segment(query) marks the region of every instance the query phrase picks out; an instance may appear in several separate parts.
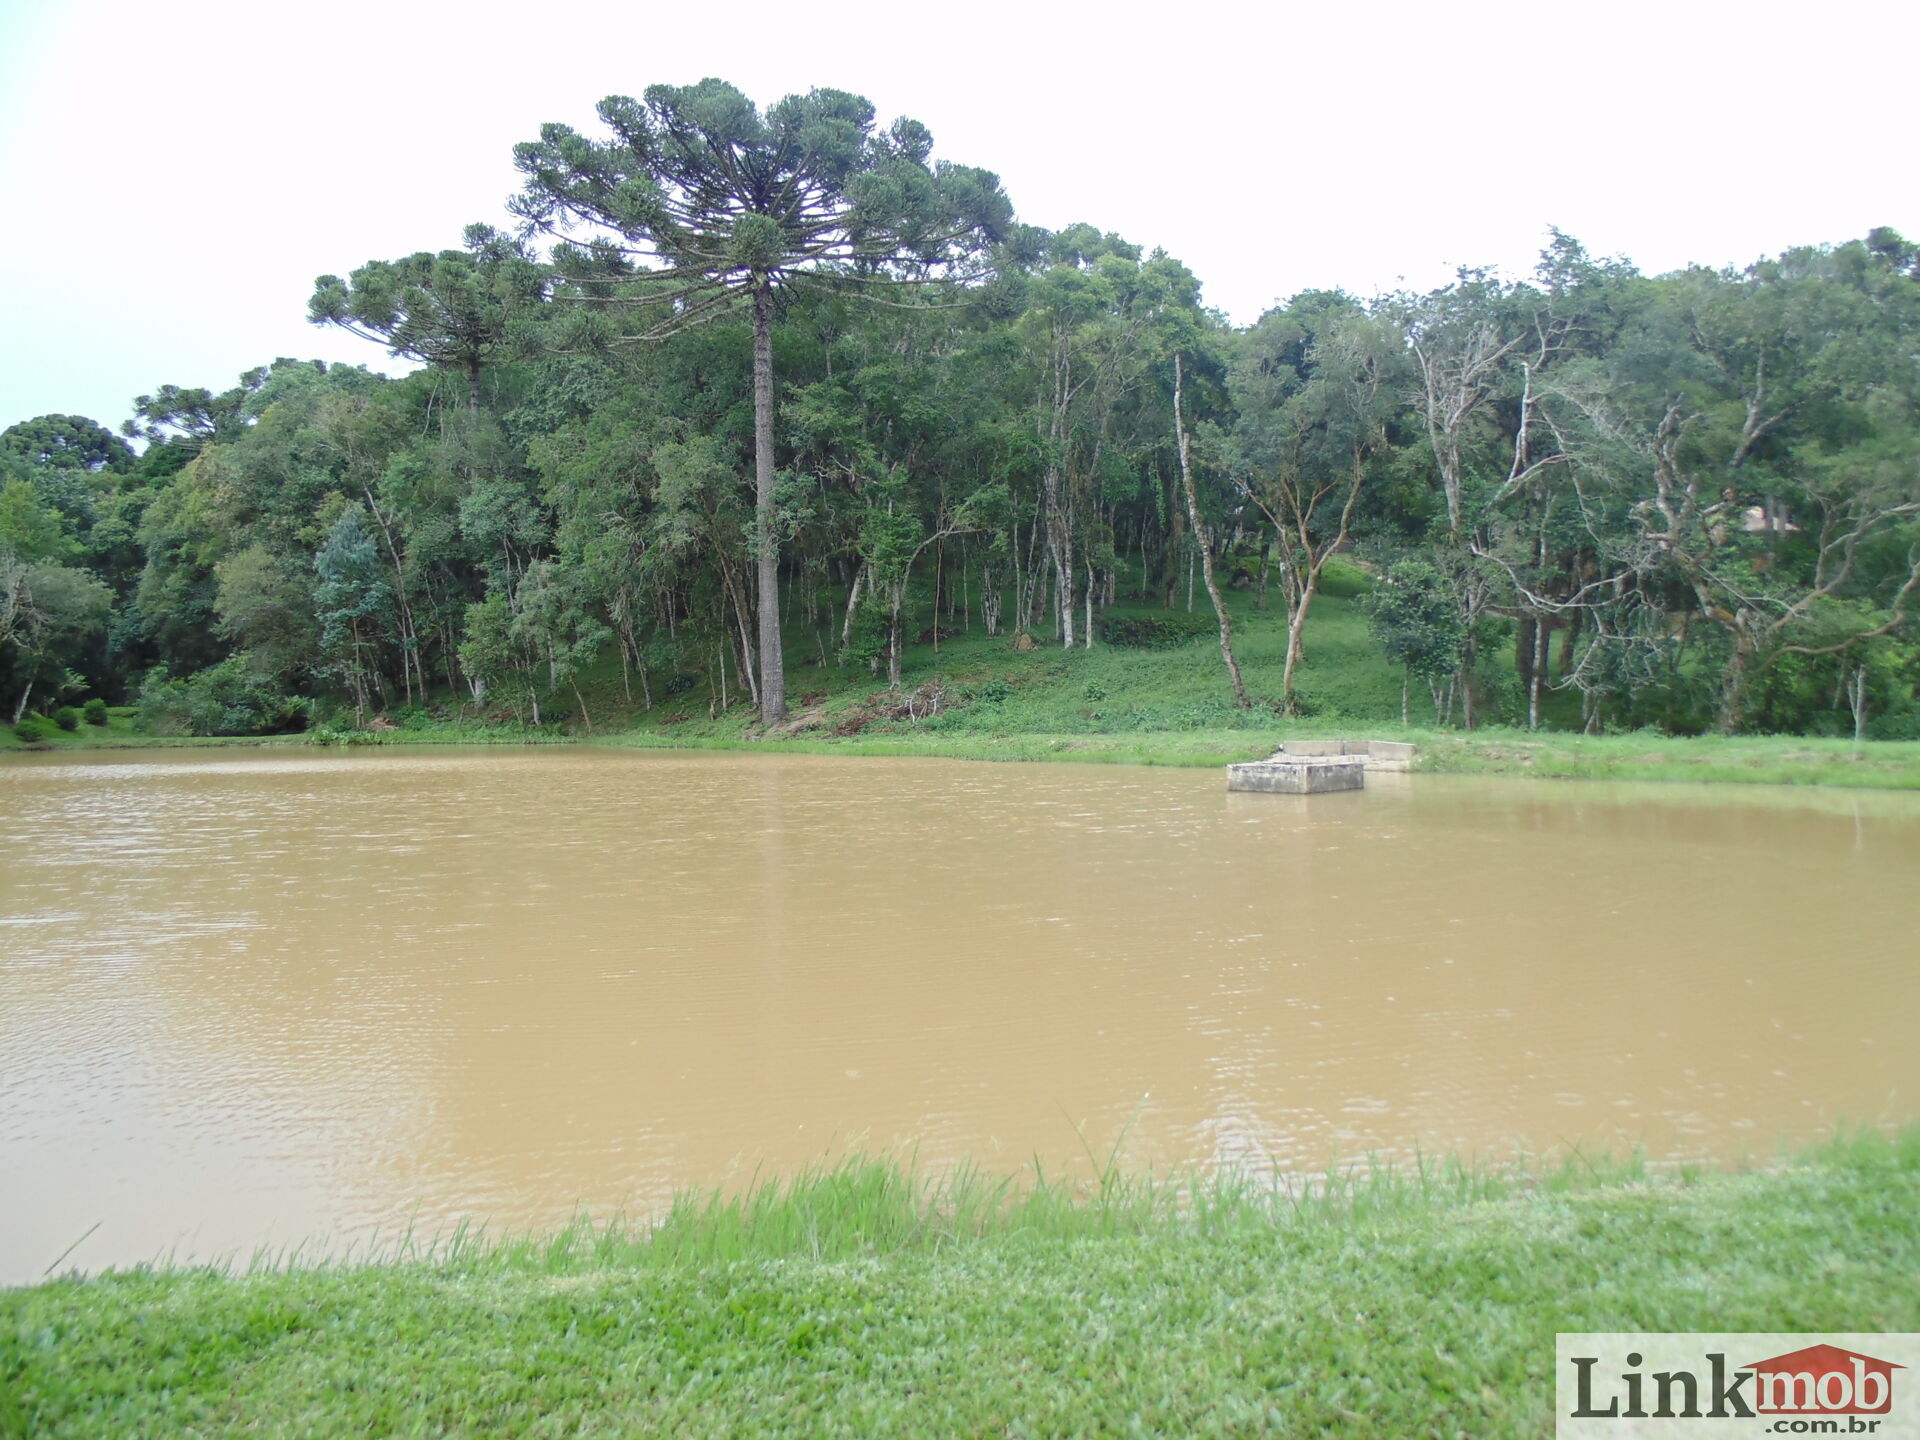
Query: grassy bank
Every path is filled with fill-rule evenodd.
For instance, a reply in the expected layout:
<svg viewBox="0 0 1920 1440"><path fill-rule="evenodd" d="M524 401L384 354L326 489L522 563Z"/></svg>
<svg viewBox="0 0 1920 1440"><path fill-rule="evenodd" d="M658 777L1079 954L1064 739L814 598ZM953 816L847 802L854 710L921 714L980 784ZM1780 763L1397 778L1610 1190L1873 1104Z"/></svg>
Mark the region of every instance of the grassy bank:
<svg viewBox="0 0 1920 1440"><path fill-rule="evenodd" d="M1287 739L1353 736L1413 742L1421 750L1416 768L1423 772L1555 779L1660 781L1920 790L1920 742L1870 742L1857 753L1849 742L1798 737L1675 737L1647 734L1588 736L1493 727L1467 732L1381 724L1291 722L1260 731L1206 730L1113 734L1055 734L956 730L870 733L848 738L760 735L752 722L741 719L672 730L638 729L600 737L609 745L637 748L747 749L846 755L915 755L998 761L1057 761L1210 767L1263 757Z"/></svg>
<svg viewBox="0 0 1920 1440"><path fill-rule="evenodd" d="M1440 773L1514 775L1561 779L1669 781L1894 789L1920 789L1920 742L1869 742L1858 750L1843 740L1786 736L1672 737L1646 733L1594 736L1502 730L1430 733L1414 737L1425 755L1421 768Z"/></svg>
<svg viewBox="0 0 1920 1440"><path fill-rule="evenodd" d="M207 1270L127 1272L0 1292L0 1435L155 1434L1278 1434L1535 1436L1550 1432L1553 1338L1556 1330L1912 1330L1920 1321L1920 1132L1836 1141L1780 1173L1646 1179L1629 1168L1574 1166L1540 1183L1446 1166L1357 1182L1313 1198L1230 1184L1183 1187L1110 1177L1092 1192L993 1183L978 1174L927 1186L885 1164L848 1164L726 1204L687 1200L653 1236L580 1226L544 1241L449 1243L434 1257L227 1274Z"/></svg>
<svg viewBox="0 0 1920 1440"><path fill-rule="evenodd" d="M1870 742L1859 750L1843 740L1784 736L1676 737L1645 733L1597 736L1491 727L1468 732L1383 723L1277 721L1260 728L1056 733L888 722L845 737L820 724L769 736L742 710L714 719L690 719L674 726L641 723L615 728L534 731L511 725L431 723L355 735L353 745L466 745L588 742L622 748L727 750L851 756L918 756L987 761L1106 763L1210 768L1265 756L1286 739L1356 735L1414 742L1421 750L1421 772L1554 779L1659 781L1920 790L1920 742ZM0 743L0 750L43 754L208 746L305 747L314 743L306 736L214 738L142 736L118 718L112 728L31 748Z"/></svg>
<svg viewBox="0 0 1920 1440"><path fill-rule="evenodd" d="M0 725L0 754L12 752L41 753L78 753L133 748L223 746L279 743L302 737L228 737L156 736L143 733L136 728L135 710L131 707L114 707L109 710L106 725L100 726L82 723L74 731L60 731L49 726L46 738L38 743L29 744L20 740L11 725Z"/></svg>
<svg viewBox="0 0 1920 1440"><path fill-rule="evenodd" d="M350 738L356 743L469 744L585 739L636 747L780 749L808 753L1213 766L1266 755L1286 737L1358 736L1410 740L1422 749L1421 768L1439 773L1920 789L1920 741L1871 741L1857 753L1847 740L1780 736L1678 738L1646 732L1588 737L1566 728L1578 719L1571 694L1549 694L1545 729L1532 732L1495 725L1470 732L1439 726L1430 697L1415 690L1408 722L1402 723L1400 677L1371 639L1356 600L1365 578L1336 566L1309 622L1301 694L1306 715L1283 721L1267 703L1242 711L1232 706L1216 641L1209 632L1166 646L1018 649L1010 636L987 637L979 628L907 648L900 691L891 692L863 666L832 663L830 634L789 625L791 720L773 733L764 733L736 682L723 691L711 674L653 674L645 687L611 657L580 682L585 711L567 687L543 701L543 713L559 722L533 731L497 707L485 717L450 700ZM1236 593L1236 648L1255 694L1277 692L1285 644L1283 617ZM299 735L233 742L140 736L129 711L114 711L109 727L58 733L36 749L44 753L152 744L307 744ZM1168 613L1137 603L1114 607L1117 620L1159 620ZM0 727L0 754L23 749L8 727ZM1198 612L1173 615L1208 630L1204 595ZM1510 687L1494 708L1512 710L1518 693Z"/></svg>

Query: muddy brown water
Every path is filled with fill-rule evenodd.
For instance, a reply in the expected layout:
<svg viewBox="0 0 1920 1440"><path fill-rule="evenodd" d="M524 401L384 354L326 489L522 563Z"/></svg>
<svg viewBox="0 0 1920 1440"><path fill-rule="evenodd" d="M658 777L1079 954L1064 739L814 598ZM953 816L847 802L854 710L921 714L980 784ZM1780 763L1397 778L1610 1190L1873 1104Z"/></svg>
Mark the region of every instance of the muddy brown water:
<svg viewBox="0 0 1920 1440"><path fill-rule="evenodd" d="M1226 795L1220 771L530 748L524 751L148 753L0 766L8 856L0 874L0 1284L32 1280L83 1234L67 1266L340 1245L476 1219L502 1229L557 1224L576 1210L649 1212L678 1187L734 1184L853 1148L912 1150L926 1169L967 1157L995 1169L1087 1167L1088 1148L1137 1168L1229 1164L1313 1174L1344 1158L1455 1151L1490 1159L1569 1146L1643 1145L1657 1160L1761 1158L1833 1127L1920 1119L1920 797L1373 776L1365 793L1306 797Z"/></svg>

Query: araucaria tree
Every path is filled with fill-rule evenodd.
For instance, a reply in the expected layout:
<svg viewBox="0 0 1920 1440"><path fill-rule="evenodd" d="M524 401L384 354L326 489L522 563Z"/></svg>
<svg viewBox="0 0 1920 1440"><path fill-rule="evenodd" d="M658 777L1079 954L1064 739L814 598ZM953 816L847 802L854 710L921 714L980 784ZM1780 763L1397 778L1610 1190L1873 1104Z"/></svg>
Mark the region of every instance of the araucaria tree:
<svg viewBox="0 0 1920 1440"><path fill-rule="evenodd" d="M347 281L333 274L317 277L308 315L314 324L333 324L363 338L386 345L393 355L455 369L467 379L469 411L479 413L481 371L506 345L515 312L536 305L543 297L545 277L513 238L484 225L470 225L465 232L466 251L420 252L397 261L371 261L355 270Z"/></svg>
<svg viewBox="0 0 1920 1440"><path fill-rule="evenodd" d="M751 311L753 335L755 526L761 714L769 722L787 711L778 599L779 541L775 494L773 330L775 294L785 288L831 289L888 300L904 285L965 278L980 271L1011 222L1011 208L994 174L930 159L931 136L921 124L904 118L880 132L867 100L841 91L817 90L785 98L762 113L732 85L709 78L692 87L652 86L641 102L618 96L601 101L597 111L612 138L598 141L557 123L543 127L540 140L516 147L516 163L528 181L514 205L531 230L559 240L553 257L561 278L579 282L577 299L637 306L643 318L617 339L653 340L744 307Z"/></svg>

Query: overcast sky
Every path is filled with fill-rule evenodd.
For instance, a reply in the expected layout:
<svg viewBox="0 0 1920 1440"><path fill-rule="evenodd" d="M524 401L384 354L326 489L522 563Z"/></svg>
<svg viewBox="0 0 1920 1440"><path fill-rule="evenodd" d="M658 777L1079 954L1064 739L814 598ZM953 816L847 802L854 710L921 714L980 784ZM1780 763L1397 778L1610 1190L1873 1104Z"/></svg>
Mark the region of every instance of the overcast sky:
<svg viewBox="0 0 1920 1440"><path fill-rule="evenodd" d="M1242 323L1301 288L1434 288L1463 263L1525 274L1553 225L1647 270L1746 262L1794 244L1841 241L1883 223L1920 236L1910 67L1920 32L1914 4L1586 3L1152 5L680 5L356 3L0 3L0 427L43 412L81 413L117 427L135 396L164 382L219 387L280 354L393 367L380 348L304 320L314 276L457 243L466 222L496 219L517 181L510 148L552 119L588 128L599 97L718 75L762 103L818 85L853 90L932 129L937 155L998 170L1023 220L1054 229L1081 219L1181 257L1204 281L1207 301Z"/></svg>

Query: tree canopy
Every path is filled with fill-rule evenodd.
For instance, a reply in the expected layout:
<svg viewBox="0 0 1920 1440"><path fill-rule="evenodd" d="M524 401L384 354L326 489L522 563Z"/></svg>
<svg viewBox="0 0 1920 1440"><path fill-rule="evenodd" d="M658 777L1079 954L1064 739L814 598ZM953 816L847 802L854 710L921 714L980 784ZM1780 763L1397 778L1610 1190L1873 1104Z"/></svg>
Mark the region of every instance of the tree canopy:
<svg viewBox="0 0 1920 1440"><path fill-rule="evenodd" d="M42 415L0 433L0 698L14 715L84 693L135 702L157 728L269 728L431 711L534 724L595 724L610 686L631 706L753 704L768 724L786 715L788 664L867 676L917 717L903 654L969 631L1021 649L1220 638L1203 669L1229 724L1316 704L1314 625L1335 570L1362 587L1377 660L1405 681L1399 704L1439 723L1920 734L1920 250L1895 231L1777 252L1743 267L1647 275L1555 231L1531 276L1468 269L1436 291L1367 297L1309 290L1240 328L1205 307L1200 276L1089 222L1049 232L1018 223L993 173L937 158L927 129L839 90L808 90L763 107L715 79L603 100L590 133L553 123L515 150L517 233L470 227L461 245L368 262L315 282L307 313L421 365L400 378L281 357L224 385L167 383L135 399L121 438L87 417ZM1286 640L1277 663L1243 666L1236 639L1272 596Z"/></svg>

